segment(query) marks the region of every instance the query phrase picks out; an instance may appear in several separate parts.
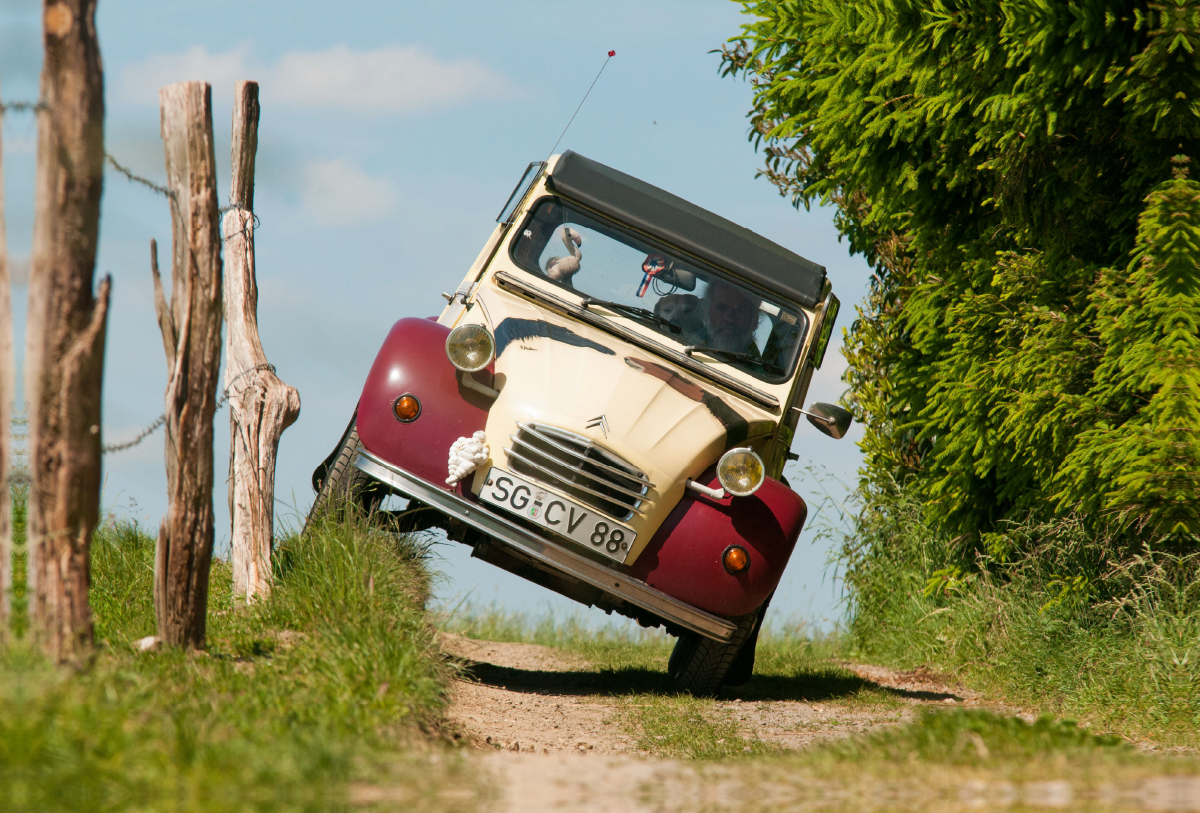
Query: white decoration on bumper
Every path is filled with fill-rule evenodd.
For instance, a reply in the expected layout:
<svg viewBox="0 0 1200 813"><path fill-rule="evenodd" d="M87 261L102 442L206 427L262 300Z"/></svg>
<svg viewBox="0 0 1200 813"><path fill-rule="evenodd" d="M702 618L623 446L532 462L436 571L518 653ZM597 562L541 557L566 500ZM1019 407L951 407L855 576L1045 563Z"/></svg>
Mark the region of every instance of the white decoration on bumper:
<svg viewBox="0 0 1200 813"><path fill-rule="evenodd" d="M445 482L450 486L455 485L488 459L490 455L490 451L484 441L486 437L484 431L476 431L471 438L461 437L453 443L449 451L448 467L449 475Z"/></svg>

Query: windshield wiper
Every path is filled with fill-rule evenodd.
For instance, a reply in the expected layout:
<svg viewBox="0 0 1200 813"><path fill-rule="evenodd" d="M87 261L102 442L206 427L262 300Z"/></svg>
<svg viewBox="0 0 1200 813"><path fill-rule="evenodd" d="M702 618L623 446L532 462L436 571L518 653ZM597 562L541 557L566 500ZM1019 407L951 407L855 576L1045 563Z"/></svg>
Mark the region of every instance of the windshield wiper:
<svg viewBox="0 0 1200 813"><path fill-rule="evenodd" d="M690 357L695 353L701 353L722 359L750 364L760 367L765 371L774 375L782 375L783 369L772 363L764 361L760 358L747 353L723 350L705 346L688 346L683 349L685 354Z"/></svg>
<svg viewBox="0 0 1200 813"><path fill-rule="evenodd" d="M650 310L643 308L595 298L585 297L580 304L585 309L592 305L596 305L635 319L647 322L665 328L673 334L681 333L681 328Z"/></svg>

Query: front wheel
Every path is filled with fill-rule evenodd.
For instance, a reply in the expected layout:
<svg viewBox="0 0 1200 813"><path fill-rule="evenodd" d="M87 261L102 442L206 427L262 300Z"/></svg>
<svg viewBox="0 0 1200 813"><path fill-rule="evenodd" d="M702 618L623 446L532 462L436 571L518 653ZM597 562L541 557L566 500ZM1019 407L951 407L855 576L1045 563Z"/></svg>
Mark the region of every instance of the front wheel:
<svg viewBox="0 0 1200 813"><path fill-rule="evenodd" d="M692 633L682 635L677 642L668 663L668 672L675 690L701 697L710 697L715 695L725 680L743 647L756 629L760 613L756 611L734 619L738 627L729 642L720 642Z"/></svg>
<svg viewBox="0 0 1200 813"><path fill-rule="evenodd" d="M340 511L353 508L369 514L378 508L384 496L383 488L369 476L355 466L354 462L363 447L356 430L356 422L352 420L335 451L323 465L323 476L320 468L314 475L314 484L317 488L317 495L306 519L305 530L322 517L329 515L337 516Z"/></svg>

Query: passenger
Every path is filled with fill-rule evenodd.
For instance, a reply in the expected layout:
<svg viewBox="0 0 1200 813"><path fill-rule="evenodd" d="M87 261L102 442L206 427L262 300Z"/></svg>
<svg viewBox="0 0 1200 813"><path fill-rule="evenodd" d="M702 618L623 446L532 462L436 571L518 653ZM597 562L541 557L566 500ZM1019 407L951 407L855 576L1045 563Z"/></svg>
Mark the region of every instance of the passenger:
<svg viewBox="0 0 1200 813"><path fill-rule="evenodd" d="M703 309L709 344L714 348L730 352L748 353L757 357L761 355L754 343L755 335L759 322L761 299L722 280L710 280L703 299Z"/></svg>

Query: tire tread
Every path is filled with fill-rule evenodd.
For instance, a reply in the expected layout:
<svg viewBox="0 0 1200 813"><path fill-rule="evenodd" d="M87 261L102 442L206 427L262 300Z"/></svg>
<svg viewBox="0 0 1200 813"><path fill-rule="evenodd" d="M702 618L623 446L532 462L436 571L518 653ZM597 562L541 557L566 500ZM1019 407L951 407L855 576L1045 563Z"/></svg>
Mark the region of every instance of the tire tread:
<svg viewBox="0 0 1200 813"><path fill-rule="evenodd" d="M722 684L726 675L753 631L757 622L758 612L753 612L735 619L738 626L732 639L724 643L696 635L679 639L669 661L669 669L675 690L699 697L715 696Z"/></svg>
<svg viewBox="0 0 1200 813"><path fill-rule="evenodd" d="M318 519L353 504L370 511L371 505L361 505L363 494L369 490L373 480L354 465L354 461L363 447L358 437L356 427L353 422L343 436L336 453L328 468L305 522L305 532Z"/></svg>

